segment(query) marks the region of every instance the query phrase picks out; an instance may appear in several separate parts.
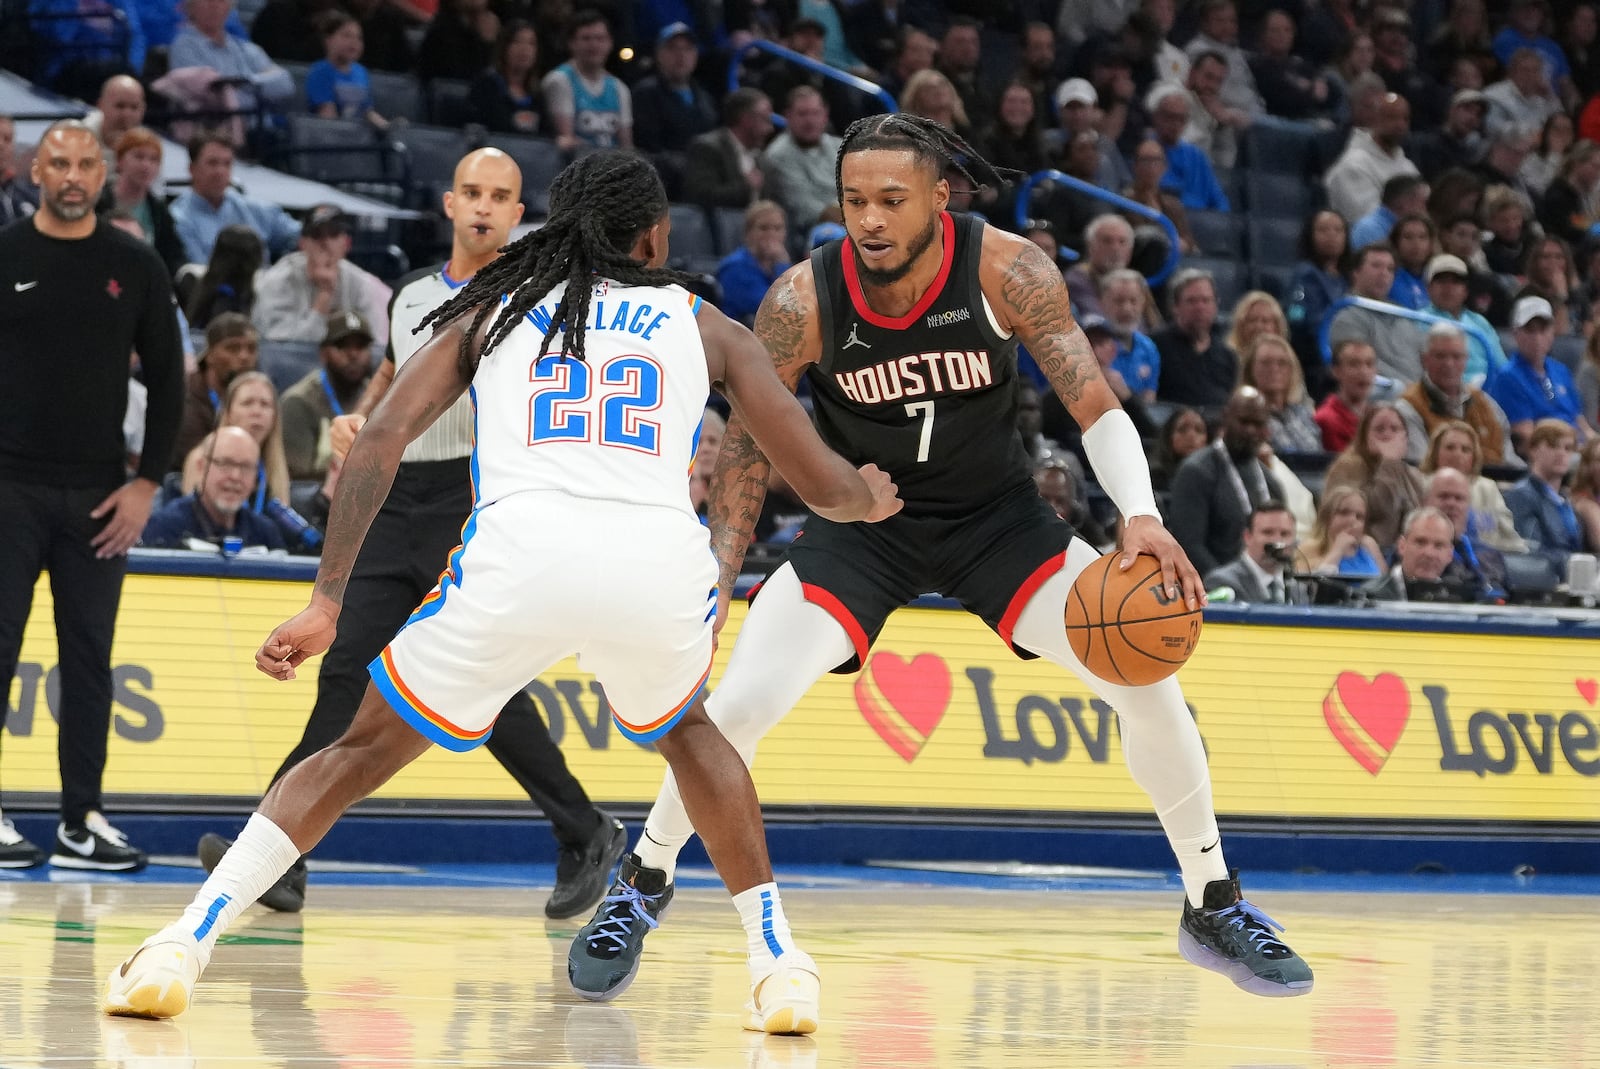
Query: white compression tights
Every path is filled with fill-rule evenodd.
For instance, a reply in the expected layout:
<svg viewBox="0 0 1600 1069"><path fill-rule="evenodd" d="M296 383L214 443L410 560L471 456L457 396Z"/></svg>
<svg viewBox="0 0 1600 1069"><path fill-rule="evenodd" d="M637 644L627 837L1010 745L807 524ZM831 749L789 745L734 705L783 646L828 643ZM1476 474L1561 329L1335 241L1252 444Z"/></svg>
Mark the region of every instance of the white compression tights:
<svg viewBox="0 0 1600 1069"><path fill-rule="evenodd" d="M1099 555L1087 543L1075 539L1067 554L1067 565L1041 587L1022 612L1012 635L1015 644L1070 670L1118 712L1122 747L1132 777L1149 796L1184 872L1186 889L1197 906L1205 883L1227 875L1216 824L1204 747L1175 677L1140 689L1109 684L1089 675L1072 652L1062 623L1066 596L1076 575ZM843 628L824 610L806 601L793 568L786 564L769 578L738 636L727 671L706 704L708 714L749 765L760 740L797 703L816 680L855 653ZM649 837L668 849L679 849L694 833L670 770L645 826Z"/></svg>

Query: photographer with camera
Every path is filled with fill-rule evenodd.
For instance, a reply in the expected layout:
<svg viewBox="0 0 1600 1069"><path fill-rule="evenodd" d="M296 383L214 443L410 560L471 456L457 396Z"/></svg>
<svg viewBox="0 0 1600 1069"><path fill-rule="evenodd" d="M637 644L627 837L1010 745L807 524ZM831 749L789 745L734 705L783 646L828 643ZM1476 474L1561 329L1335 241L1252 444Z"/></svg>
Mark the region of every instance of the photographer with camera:
<svg viewBox="0 0 1600 1069"><path fill-rule="evenodd" d="M1292 514L1282 501L1270 499L1252 509L1243 539L1243 553L1232 562L1215 568L1205 576L1205 586L1215 600L1223 587L1230 591L1235 603L1305 604L1304 592L1290 573L1296 550L1295 522Z"/></svg>

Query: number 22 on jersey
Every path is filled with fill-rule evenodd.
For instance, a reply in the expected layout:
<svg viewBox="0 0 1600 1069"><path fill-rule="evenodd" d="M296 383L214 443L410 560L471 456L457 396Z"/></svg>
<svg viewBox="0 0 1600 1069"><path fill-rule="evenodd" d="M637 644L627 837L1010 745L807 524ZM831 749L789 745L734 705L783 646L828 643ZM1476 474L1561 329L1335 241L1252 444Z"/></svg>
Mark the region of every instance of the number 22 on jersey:
<svg viewBox="0 0 1600 1069"><path fill-rule="evenodd" d="M609 358L597 369L573 357L546 355L530 365L529 380L534 390L529 400L529 447L559 442L589 442L595 439L594 428L598 425L598 444L652 454L659 454L661 424L644 418L646 414L661 407L663 394L662 367L653 359L638 353Z"/></svg>

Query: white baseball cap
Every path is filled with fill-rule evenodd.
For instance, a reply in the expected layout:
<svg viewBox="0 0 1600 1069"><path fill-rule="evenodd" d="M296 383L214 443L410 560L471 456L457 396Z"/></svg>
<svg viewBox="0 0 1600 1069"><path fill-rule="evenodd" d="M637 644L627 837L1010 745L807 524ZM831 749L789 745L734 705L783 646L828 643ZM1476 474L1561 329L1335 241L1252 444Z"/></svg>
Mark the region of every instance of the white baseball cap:
<svg viewBox="0 0 1600 1069"><path fill-rule="evenodd" d="M1098 102L1098 94L1090 82L1082 78L1073 78L1063 82L1056 92L1055 101L1058 110L1063 109L1069 104L1076 103L1094 107Z"/></svg>
<svg viewBox="0 0 1600 1069"><path fill-rule="evenodd" d="M1527 296L1517 301L1513 309L1512 318L1512 327L1520 329L1537 319L1543 319L1553 322L1554 316L1552 307L1548 300L1535 296Z"/></svg>

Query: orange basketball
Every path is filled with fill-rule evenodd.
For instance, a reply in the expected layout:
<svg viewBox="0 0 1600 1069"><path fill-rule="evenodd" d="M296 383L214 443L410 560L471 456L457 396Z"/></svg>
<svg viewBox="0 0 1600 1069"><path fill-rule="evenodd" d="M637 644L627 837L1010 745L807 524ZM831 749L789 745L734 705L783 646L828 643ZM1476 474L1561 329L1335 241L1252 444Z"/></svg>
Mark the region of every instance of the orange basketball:
<svg viewBox="0 0 1600 1069"><path fill-rule="evenodd" d="M1079 574L1068 595L1064 623L1073 652L1092 674L1109 683L1131 686L1151 685L1175 673L1193 654L1202 626L1202 612L1188 609L1181 599L1168 598L1163 587L1160 565L1155 557L1141 554L1125 572L1118 567L1122 551L1112 551L1092 563Z"/></svg>

